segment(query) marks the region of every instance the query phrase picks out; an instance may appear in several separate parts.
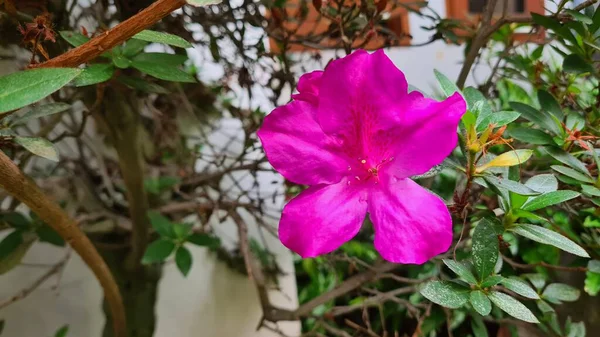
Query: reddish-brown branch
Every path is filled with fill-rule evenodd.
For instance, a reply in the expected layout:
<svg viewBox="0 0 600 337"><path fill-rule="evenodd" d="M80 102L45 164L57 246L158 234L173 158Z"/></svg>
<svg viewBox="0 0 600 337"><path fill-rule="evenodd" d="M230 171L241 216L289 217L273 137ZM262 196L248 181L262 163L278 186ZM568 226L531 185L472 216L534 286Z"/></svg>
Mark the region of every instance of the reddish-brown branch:
<svg viewBox="0 0 600 337"><path fill-rule="evenodd" d="M81 257L94 273L103 288L106 300L111 310L114 324L115 336L120 337L126 337L126 327L125 312L119 289L107 265L86 235L80 230L75 221L71 218L54 202L47 197L34 182L27 177L1 150L0 152L0 186L11 195L26 205L46 223L54 229Z"/></svg>
<svg viewBox="0 0 600 337"><path fill-rule="evenodd" d="M545 262L540 262L532 264L525 264L519 263L503 255L502 254L502 259L514 268L519 269L533 269L537 267L545 267L551 269L566 271L575 272L585 272L589 270L585 267L571 267L555 265L549 264Z"/></svg>
<svg viewBox="0 0 600 337"><path fill-rule="evenodd" d="M141 31L151 26L174 11L186 4L185 0L159 0L154 3L137 14L119 24L113 28L95 37L89 41L65 53L37 65L33 65L33 67L76 67L89 61L97 57L106 51L124 42Z"/></svg>

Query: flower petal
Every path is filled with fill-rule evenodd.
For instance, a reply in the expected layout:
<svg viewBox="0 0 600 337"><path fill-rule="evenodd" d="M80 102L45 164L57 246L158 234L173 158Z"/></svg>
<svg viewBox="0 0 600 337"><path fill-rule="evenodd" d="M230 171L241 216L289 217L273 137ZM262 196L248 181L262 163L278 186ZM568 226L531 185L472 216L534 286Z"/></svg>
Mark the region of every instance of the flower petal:
<svg viewBox="0 0 600 337"><path fill-rule="evenodd" d="M328 253L338 248L344 243L353 238L359 231L365 216L367 207L365 191L350 185L343 181L335 185L317 186L310 187L293 199L284 207L279 226L279 233L280 239L285 246L305 258Z"/></svg>
<svg viewBox="0 0 600 337"><path fill-rule="evenodd" d="M302 75L299 80L297 86L298 94L292 95L292 98L298 100L305 100L315 104L318 102L319 90L321 82L323 71L318 70Z"/></svg>
<svg viewBox="0 0 600 337"><path fill-rule="evenodd" d="M349 132L354 132L355 125L362 122L373 123L383 126L396 119L398 102L408 94L408 85L404 75L381 50L370 54L363 50L359 50L345 57L331 62L325 70L321 79L319 98L319 107L317 113L317 119L325 132L331 134L343 134Z"/></svg>
<svg viewBox="0 0 600 337"><path fill-rule="evenodd" d="M394 263L413 264L423 264L433 257L448 250L452 242L453 233L451 216L442 199L417 184L409 179L396 180L391 177L389 183L380 184L372 189L369 196L368 209L375 231L375 247L384 259Z"/></svg>
<svg viewBox="0 0 600 337"><path fill-rule="evenodd" d="M404 178L425 173L434 166L440 164L453 150L457 144L457 128L462 116L466 111L466 103L460 94L456 93L445 100L441 102L428 98L417 92L411 92L404 100L403 105L400 130L395 131L397 139L393 150L394 160L387 172L399 178Z"/></svg>
<svg viewBox="0 0 600 337"><path fill-rule="evenodd" d="M315 105L305 101L294 101L278 108L265 117L263 124L257 134L260 139L270 163L277 171L290 181L300 184L314 185L319 184L329 184L339 182L347 169L348 164L340 152L338 143L324 133L314 119Z"/></svg>

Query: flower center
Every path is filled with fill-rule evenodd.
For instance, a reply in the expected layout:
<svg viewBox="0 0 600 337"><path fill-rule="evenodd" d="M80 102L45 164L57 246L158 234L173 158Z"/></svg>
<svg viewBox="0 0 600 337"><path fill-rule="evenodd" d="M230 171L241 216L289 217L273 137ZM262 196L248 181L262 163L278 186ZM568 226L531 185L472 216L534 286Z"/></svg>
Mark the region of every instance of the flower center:
<svg viewBox="0 0 600 337"><path fill-rule="evenodd" d="M363 183L373 181L376 185L379 181L379 175L383 167L388 163L394 160L394 156L380 161L376 163L370 163L369 160L365 159L358 158L358 162L348 166L349 176L350 176L347 183L349 185L353 183Z"/></svg>

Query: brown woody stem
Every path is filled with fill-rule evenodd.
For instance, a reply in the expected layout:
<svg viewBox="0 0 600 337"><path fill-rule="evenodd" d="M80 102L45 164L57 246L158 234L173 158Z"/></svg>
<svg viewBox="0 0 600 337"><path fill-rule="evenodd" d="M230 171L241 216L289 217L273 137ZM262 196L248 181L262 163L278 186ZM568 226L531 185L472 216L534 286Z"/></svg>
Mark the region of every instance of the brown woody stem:
<svg viewBox="0 0 600 337"><path fill-rule="evenodd" d="M89 239L79 228L76 222L65 213L56 203L51 200L40 190L38 186L23 173L4 152L0 151L0 187L29 207L42 220L55 230L81 257L86 264L90 267L103 288L106 300L114 318L114 324L115 336L125 337L126 325L125 313L119 289L109 269Z"/></svg>
<svg viewBox="0 0 600 337"><path fill-rule="evenodd" d="M154 3L137 14L119 24L113 28L95 37L89 41L65 53L37 65L33 65L33 67L76 67L89 61L97 57L106 51L124 42L136 34L149 27L187 3L183 0L159 0Z"/></svg>

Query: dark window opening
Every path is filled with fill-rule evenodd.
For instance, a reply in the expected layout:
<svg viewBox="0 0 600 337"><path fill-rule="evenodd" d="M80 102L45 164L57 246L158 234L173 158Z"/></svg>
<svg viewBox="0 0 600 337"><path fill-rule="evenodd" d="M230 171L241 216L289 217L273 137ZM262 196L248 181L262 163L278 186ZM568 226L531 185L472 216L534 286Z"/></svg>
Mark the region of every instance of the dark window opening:
<svg viewBox="0 0 600 337"><path fill-rule="evenodd" d="M506 1L507 3L507 11L510 13L525 13L525 0L502 0L497 2L495 10L495 13L501 14L504 8ZM488 1L489 0L468 0L468 7L469 13L476 14L482 14Z"/></svg>

